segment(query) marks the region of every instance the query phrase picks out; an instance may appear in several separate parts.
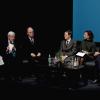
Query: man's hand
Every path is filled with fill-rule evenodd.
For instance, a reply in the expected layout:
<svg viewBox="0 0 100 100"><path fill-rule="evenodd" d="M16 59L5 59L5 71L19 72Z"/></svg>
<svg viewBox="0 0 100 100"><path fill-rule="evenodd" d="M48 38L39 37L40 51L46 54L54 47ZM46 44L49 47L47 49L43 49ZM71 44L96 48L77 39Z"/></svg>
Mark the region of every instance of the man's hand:
<svg viewBox="0 0 100 100"><path fill-rule="evenodd" d="M31 57L35 58L37 56L33 53L29 54L31 55Z"/></svg>
<svg viewBox="0 0 100 100"><path fill-rule="evenodd" d="M9 46L7 46L6 52L9 51Z"/></svg>
<svg viewBox="0 0 100 100"><path fill-rule="evenodd" d="M66 55L65 56L61 56L61 61L64 62L65 58L69 57Z"/></svg>
<svg viewBox="0 0 100 100"><path fill-rule="evenodd" d="M14 50L16 51L16 49L14 45L13 44L9 44L7 47L6 52L10 51L8 52L11 53L13 49Z"/></svg>
<svg viewBox="0 0 100 100"><path fill-rule="evenodd" d="M39 53L38 51L37 57L40 57L41 55L40 51Z"/></svg>
<svg viewBox="0 0 100 100"><path fill-rule="evenodd" d="M82 50L82 52L88 55L90 53L84 50Z"/></svg>
<svg viewBox="0 0 100 100"><path fill-rule="evenodd" d="M16 51L15 45L12 49Z"/></svg>

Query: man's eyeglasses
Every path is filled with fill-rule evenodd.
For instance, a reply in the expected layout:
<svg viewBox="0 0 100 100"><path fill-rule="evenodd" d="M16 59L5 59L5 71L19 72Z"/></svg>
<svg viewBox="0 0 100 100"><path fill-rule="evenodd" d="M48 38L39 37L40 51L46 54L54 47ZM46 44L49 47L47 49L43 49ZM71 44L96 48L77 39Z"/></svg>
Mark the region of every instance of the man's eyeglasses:
<svg viewBox="0 0 100 100"><path fill-rule="evenodd" d="M35 33L33 32L27 32L30 33Z"/></svg>

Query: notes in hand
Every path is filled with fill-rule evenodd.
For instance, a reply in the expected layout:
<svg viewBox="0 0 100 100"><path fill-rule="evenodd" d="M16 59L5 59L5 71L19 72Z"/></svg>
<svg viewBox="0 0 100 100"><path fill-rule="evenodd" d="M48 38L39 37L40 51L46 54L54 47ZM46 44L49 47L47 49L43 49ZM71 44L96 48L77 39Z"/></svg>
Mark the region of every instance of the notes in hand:
<svg viewBox="0 0 100 100"><path fill-rule="evenodd" d="M87 53L79 52L75 55L82 57L85 57L83 56Z"/></svg>
<svg viewBox="0 0 100 100"><path fill-rule="evenodd" d="M13 44L9 44L9 51L13 51L11 50L15 47L14 46Z"/></svg>
<svg viewBox="0 0 100 100"><path fill-rule="evenodd" d="M2 56L0 56L0 65L4 65L4 62Z"/></svg>

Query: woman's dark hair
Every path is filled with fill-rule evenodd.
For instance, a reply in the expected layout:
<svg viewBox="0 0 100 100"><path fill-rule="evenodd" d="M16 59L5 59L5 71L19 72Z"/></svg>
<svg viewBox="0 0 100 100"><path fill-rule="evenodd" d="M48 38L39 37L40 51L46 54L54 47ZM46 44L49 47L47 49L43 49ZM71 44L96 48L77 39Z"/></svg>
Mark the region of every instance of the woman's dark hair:
<svg viewBox="0 0 100 100"><path fill-rule="evenodd" d="M87 32L86 33L88 34L90 42L91 41L93 41L94 36L92 31L88 30L83 33Z"/></svg>

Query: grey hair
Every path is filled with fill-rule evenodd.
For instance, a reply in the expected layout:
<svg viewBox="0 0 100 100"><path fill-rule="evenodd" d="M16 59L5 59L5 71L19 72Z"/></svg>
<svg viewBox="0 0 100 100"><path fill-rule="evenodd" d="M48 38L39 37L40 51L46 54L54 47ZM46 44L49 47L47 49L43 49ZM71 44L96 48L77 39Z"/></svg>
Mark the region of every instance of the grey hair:
<svg viewBox="0 0 100 100"><path fill-rule="evenodd" d="M11 31L10 32L9 30L8 35L15 35L15 32Z"/></svg>

